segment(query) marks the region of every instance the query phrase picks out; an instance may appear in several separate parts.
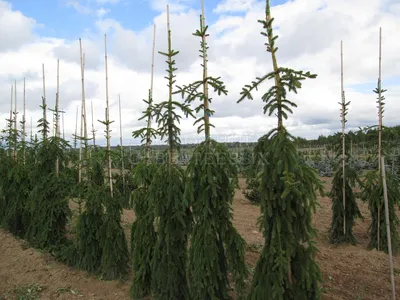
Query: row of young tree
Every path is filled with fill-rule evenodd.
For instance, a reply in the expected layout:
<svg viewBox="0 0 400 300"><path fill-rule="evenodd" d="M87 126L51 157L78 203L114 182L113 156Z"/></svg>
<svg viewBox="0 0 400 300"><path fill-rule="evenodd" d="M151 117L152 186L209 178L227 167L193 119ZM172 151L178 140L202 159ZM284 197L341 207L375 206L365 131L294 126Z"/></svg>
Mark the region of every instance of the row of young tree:
<svg viewBox="0 0 400 300"><path fill-rule="evenodd" d="M199 29L193 34L200 38L200 55L203 72L200 79L187 85L177 86L175 59L180 51L173 50L168 9L167 5L168 50L159 54L165 56L167 65L168 98L158 103L153 102L153 73L146 103L147 107L140 120L147 122L145 127L132 133L143 142L143 154L132 170L122 163L119 177L112 174L113 154L110 143L110 124L108 98L107 48L105 46L106 96L106 118L101 123L105 126L106 148L88 145L96 136L88 137L87 129L84 81L84 56L81 49L82 102L81 133L74 136L81 143L79 156L60 135L58 95L57 90L54 114L54 136L50 135L45 89L42 100L43 117L38 121L40 138L31 136L30 142L26 141L25 112L18 128L16 98L3 137L4 146L0 151L0 225L15 235L25 239L34 247L49 250L61 261L94 274L99 274L106 280L125 277L132 265L133 273L131 296L136 300L150 295L155 299L227 299L232 297L231 284L235 285L237 299L320 299L321 272L315 260L317 249L313 240L316 234L311 222L317 203L317 194L322 192L322 183L315 170L303 161L296 147L296 141L283 124L297 105L287 98L290 92L297 93L305 79L312 79L318 75L279 66L276 57L277 49L270 10L270 2L266 0L265 20L259 20L263 27L267 50L271 54L273 70L244 87L238 101L253 98L252 94L264 81L273 80L274 84L262 97L265 114L277 116L277 126L260 138L254 149L261 214L259 221L265 242L249 288L245 285L249 274L245 261L246 243L233 226L231 205L238 176L238 167L227 148L211 138L211 118L214 112L210 107L212 95L220 96L229 93L220 77L213 77L208 74L207 41L209 27L205 24L203 0ZM360 215L354 196L355 176L345 165L349 157L343 131L341 158L343 168L337 168L331 193L333 204L332 241L354 241L351 229L355 218ZM369 200L373 218L371 238L380 250L387 249L383 210L382 182L379 171L366 175L364 198ZM204 141L195 147L185 171L175 160L181 146L179 122L182 117L193 117L200 133L204 134ZM122 208L132 206L136 216L131 229L131 243L129 248L121 223ZM397 241L394 210L399 185L388 174L393 241ZM164 161L158 165L151 153L151 143L157 137L168 143ZM78 216L72 223L70 201L77 202ZM342 97L342 116L346 115L347 105ZM67 235L69 226L74 226L74 236ZM379 104L383 100L379 82ZM154 45L153 41L152 68L154 70ZM180 95L183 101L176 100Z"/></svg>

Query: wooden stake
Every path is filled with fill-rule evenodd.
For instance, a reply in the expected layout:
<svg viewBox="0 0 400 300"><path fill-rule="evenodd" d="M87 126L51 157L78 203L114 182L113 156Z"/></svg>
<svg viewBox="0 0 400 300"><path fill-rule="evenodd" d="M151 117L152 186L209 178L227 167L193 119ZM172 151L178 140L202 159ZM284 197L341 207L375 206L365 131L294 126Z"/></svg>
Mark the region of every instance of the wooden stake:
<svg viewBox="0 0 400 300"><path fill-rule="evenodd" d="M43 109L43 119L46 124L47 119L46 112L46 96L45 79L45 68L43 63L42 66L42 70L43 88L43 97L42 101ZM47 138L47 132L44 127L43 130L43 140L46 140Z"/></svg>
<svg viewBox="0 0 400 300"><path fill-rule="evenodd" d="M104 38L105 59L105 65L106 85L106 129L107 149L108 169L108 176L110 188L111 197L113 197L113 191L112 172L112 165L110 149L110 138L109 117L109 109L108 78L108 73L107 52L107 37L105 33Z"/></svg>
<svg viewBox="0 0 400 300"><path fill-rule="evenodd" d="M56 96L55 115L55 135L57 139L60 137L59 122L59 58L57 61L57 87ZM59 172L59 159L57 156L56 163L56 175L58 178Z"/></svg>
<svg viewBox="0 0 400 300"><path fill-rule="evenodd" d="M74 147L76 151L77 143L77 135L78 119L78 112L79 106L77 106L76 109L76 116L75 131L74 146Z"/></svg>
<svg viewBox="0 0 400 300"><path fill-rule="evenodd" d="M125 176L124 163L124 159L123 142L122 125L121 107L121 103L120 94L119 97L119 112L120 130L120 137L121 155L121 165L122 167L121 172L123 183L123 190L125 190Z"/></svg>
<svg viewBox="0 0 400 300"><path fill-rule="evenodd" d="M171 43L171 37L170 20L169 5L167 5L167 22L168 42L168 50L169 52L172 48ZM174 161L174 150L171 144L169 144L169 166L173 165ZM171 84L169 84L169 101L172 102L172 98L173 88ZM172 62L172 58L170 55L168 58L169 63L171 64ZM171 121L172 117L171 113L169 110L169 115L168 117Z"/></svg>
<svg viewBox="0 0 400 300"><path fill-rule="evenodd" d="M378 132L378 165L379 171L381 171L382 145L382 117L383 119L382 112L381 90L381 44L382 38L381 33L381 29L380 27L379 36L379 67L378 88L378 115L379 119ZM378 246L378 251L380 251L380 215L381 217L380 205L378 205L378 220L377 224L378 228L377 236Z"/></svg>
<svg viewBox="0 0 400 300"><path fill-rule="evenodd" d="M156 24L154 24L153 29L153 38L152 55L151 74L151 80L149 94L149 101L153 102L152 101L153 97L153 92L154 72L154 68L155 48L155 44L156 28ZM150 144L151 142L150 137L148 134L146 141L146 161L148 162L150 158ZM150 114L150 116L148 116L147 125L147 129L150 130L151 126L152 119Z"/></svg>
<svg viewBox="0 0 400 300"><path fill-rule="evenodd" d="M84 139L85 152L84 155L85 159L87 159L88 152L87 129L87 120L86 116L87 116L86 112L85 93L84 75L85 63L85 55L82 51L82 43L81 38L79 39L80 49L81 70L81 78L82 98L82 106L81 110L82 118L83 128L81 128L81 138L83 135Z"/></svg>
<svg viewBox="0 0 400 300"><path fill-rule="evenodd" d="M24 77L23 94L23 107L22 132L22 139L24 147L23 150L23 164L25 164L26 160L26 147L25 143L26 125L26 84L25 79Z"/></svg>
<svg viewBox="0 0 400 300"><path fill-rule="evenodd" d="M10 107L10 134L13 127L13 101L14 91L14 87L15 86L11 85L11 90ZM9 147L9 154L10 156L14 156L14 150Z"/></svg>
<svg viewBox="0 0 400 300"><path fill-rule="evenodd" d="M345 189L346 180L345 175L346 177L346 163L345 158L346 160L345 145L345 97L344 90L343 69L344 69L343 64L343 41L341 41L341 95L342 107L341 111L342 123L342 162L343 180L342 184L343 204L343 234L346 235L346 187Z"/></svg>
<svg viewBox="0 0 400 300"><path fill-rule="evenodd" d="M204 125L205 139L206 141L210 139L210 132L209 117L208 113L209 107L209 100L208 81L206 81L208 74L207 64L208 60L207 57L207 53L206 36L203 35L202 40L202 44L203 66L203 78L204 82L205 82L203 86L204 102ZM201 26L201 30L204 30L205 26L205 17L204 0L202 0L201 7L202 5Z"/></svg>
<svg viewBox="0 0 400 300"><path fill-rule="evenodd" d="M65 140L65 123L64 116L65 112L63 108L62 109L62 113L63 111L62 116L62 128L63 136L63 140Z"/></svg>
<svg viewBox="0 0 400 300"><path fill-rule="evenodd" d="M92 124L92 128L93 144L94 148L96 145L96 140L95 133L96 131L94 127L94 118L93 105L93 101L91 101L91 110Z"/></svg>
<svg viewBox="0 0 400 300"><path fill-rule="evenodd" d="M387 189L386 176L384 158L382 155L381 160L381 166L382 174L381 172L382 178L384 195L385 215L386 226L387 234L387 238L389 257L390 274L391 278L392 296L392 300L396 300L395 283L394 274L392 249L391 238L390 220L389 213L388 196Z"/></svg>
<svg viewBox="0 0 400 300"><path fill-rule="evenodd" d="M14 86L14 134L16 135L17 133L17 97L17 88L16 81L15 79ZM15 135L14 148L13 154L15 161L17 158L17 135L16 137Z"/></svg>

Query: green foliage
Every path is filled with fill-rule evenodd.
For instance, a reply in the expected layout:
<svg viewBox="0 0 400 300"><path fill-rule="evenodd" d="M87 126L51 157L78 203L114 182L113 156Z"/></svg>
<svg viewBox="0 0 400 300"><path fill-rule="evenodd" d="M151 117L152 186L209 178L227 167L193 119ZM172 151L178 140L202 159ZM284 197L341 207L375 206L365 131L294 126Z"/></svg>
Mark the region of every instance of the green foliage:
<svg viewBox="0 0 400 300"><path fill-rule="evenodd" d="M152 290L154 295L154 299L164 300L165 299L189 299L189 293L186 275L186 253L190 220L187 207L184 203L184 183L185 176L183 171L179 166L175 165L162 164L158 169L152 181L149 192L151 198L153 202L155 217L158 218L157 229L157 241L155 246L152 267Z"/></svg>
<svg viewBox="0 0 400 300"><path fill-rule="evenodd" d="M348 165L347 163L345 173L345 189L346 209L344 213L343 198L343 170L342 165L338 165L332 181L332 187L329 196L332 200L332 223L329 231L330 235L329 241L333 244L347 243L348 242L354 245L357 243L352 231L354 224L356 218L363 218L359 210L356 200L356 195L353 190L356 188L359 181L357 171ZM344 232L344 214L346 221L346 226Z"/></svg>
<svg viewBox="0 0 400 300"><path fill-rule="evenodd" d="M383 186L382 177L377 170L369 172L366 174L361 193L361 198L368 203L372 218L372 222L369 228L370 237L369 248L372 249L378 249L387 253L388 253L387 235L385 215L385 211L383 193ZM399 248L399 237L397 227L400 221L396 213L396 206L399 207L400 202L400 184L393 175L386 171L386 180L388 192L389 215L391 235L392 249L395 254ZM378 241L378 231L379 233L379 244ZM379 225L379 232L378 229L378 223Z"/></svg>
<svg viewBox="0 0 400 300"><path fill-rule="evenodd" d="M79 259L78 263L78 267L87 271L90 273L97 273L100 271L101 259L103 251L100 238L100 231L104 223L104 214L103 203L104 199L107 195L106 188L104 182L104 153L100 151L92 152L92 156L88 162L88 180L81 185L85 186L83 196L85 200L85 209L78 217L77 221L75 242Z"/></svg>
<svg viewBox="0 0 400 300"><path fill-rule="evenodd" d="M292 107L296 107L295 103L286 98L289 91L297 92L301 85L301 81L307 78L315 78L316 75L301 71L296 71L278 66L275 54L277 50L275 42L278 37L273 35L272 23L269 0L266 0L266 21L260 20L267 32L262 34L268 38L267 51L272 54L273 72L257 79L244 87L239 102L246 98L252 99L251 91L257 88L265 79L274 79L275 83L261 98L265 103L264 113L275 114L278 120L277 128L272 129L269 133L260 138L256 146L255 151L257 160L262 163L262 170L260 175L261 213L259 223L265 239L265 244L255 270L249 298L253 300L314 299L320 299L319 284L321 277L319 266L315 261L316 248L312 240L316 235L315 231L312 226L312 214L317 204L316 189L322 190L322 186L314 169L303 163L297 151L294 139L287 131L283 125L283 119L288 119L288 114L292 112Z"/></svg>
<svg viewBox="0 0 400 300"><path fill-rule="evenodd" d="M228 291L229 287L228 272L232 273L232 277L236 284L236 291L240 299L244 296L245 285L244 281L247 276L247 269L245 263L245 251L246 243L233 226L232 221L232 210L231 205L234 193L234 185L232 181L237 181L237 168L226 147L213 140L209 140L202 143L196 148L187 168L188 181L185 196L192 208L194 223L189 254L189 279L191 295L191 299L228 299Z"/></svg>
<svg viewBox="0 0 400 300"><path fill-rule="evenodd" d="M131 296L135 299L140 299L150 294L152 278L152 263L154 247L156 243L157 237L154 227L153 201L149 193L149 187L152 181L154 175L157 171L157 166L153 163L149 163L143 160L135 167L133 174L134 184L139 187L132 192L133 204L133 208L135 212L136 218L132 225L131 236L131 242L132 264L134 272L133 283L131 289Z"/></svg>
<svg viewBox="0 0 400 300"><path fill-rule="evenodd" d="M265 243L261 256L256 267L249 299L319 299L318 284L321 278L319 268L314 259L317 250L312 240L315 236L315 231L311 225L312 215L317 204L316 193L316 188L322 188L315 171L307 165L298 163L299 158L291 136L285 131L280 131L276 133L270 133L260 138L256 151L263 155L265 163L261 176L261 183L260 187L261 201L260 205L262 214L259 220L260 227L263 231Z"/></svg>
<svg viewBox="0 0 400 300"><path fill-rule="evenodd" d="M36 247L41 248L45 248L57 246L65 240L66 228L67 220L71 213L68 203L67 197L69 193L68 181L62 168L57 176L55 172L55 163L58 157L61 166L64 160L63 150L67 147L66 142L56 137L52 137L41 141L37 154L35 167L32 171L32 188L27 205L30 221L30 225L27 231L27 238L30 243Z"/></svg>
<svg viewBox="0 0 400 300"><path fill-rule="evenodd" d="M121 279L128 273L129 265L129 254L125 234L121 224L121 216L122 208L117 198L105 195L104 199L106 208L106 213L103 224L100 231L101 235L100 238L102 250L101 261L101 272L102 278L106 280Z"/></svg>
<svg viewBox="0 0 400 300"><path fill-rule="evenodd" d="M199 300L208 299L229 299L228 291L229 287L228 272L231 272L239 299L244 298L245 280L248 274L245 259L245 253L246 243L233 226L232 221L232 210L231 206L234 190L237 185L237 172L236 163L232 158L227 148L210 138L210 127L215 127L209 122L209 118L215 112L208 108L211 100L207 91L210 85L218 95L228 93L221 79L208 76L207 71L207 51L208 47L206 41L208 27L204 23L204 16L200 15L200 29L193 34L201 38L200 56L203 60L203 78L180 89L182 96L186 96L185 103L191 103L200 99L200 103L195 109L196 113L202 112L202 116L196 119L194 125L201 123L198 127L198 133L205 131L205 141L196 147L188 165L187 172L188 181L185 192L185 199L192 208L194 224L193 226L188 268L189 276L190 298Z"/></svg>
<svg viewBox="0 0 400 300"><path fill-rule="evenodd" d="M173 85L175 81L175 61L173 57L179 53L171 49L171 33L168 22L168 52L158 52L167 57L168 76L164 77L168 80L169 96L168 100L158 104L155 109L155 113L158 126L158 133L162 140L166 140L168 144L168 160L160 165L150 185L149 193L153 204L155 216L158 220L157 241L154 250L152 265L152 289L155 299L188 299L189 295L186 276L186 253L188 237L189 209L184 205L183 196L185 183L183 170L174 163L175 152L180 146L180 129L177 125L181 118L177 111L183 112L187 116L192 114L190 106L173 100Z"/></svg>

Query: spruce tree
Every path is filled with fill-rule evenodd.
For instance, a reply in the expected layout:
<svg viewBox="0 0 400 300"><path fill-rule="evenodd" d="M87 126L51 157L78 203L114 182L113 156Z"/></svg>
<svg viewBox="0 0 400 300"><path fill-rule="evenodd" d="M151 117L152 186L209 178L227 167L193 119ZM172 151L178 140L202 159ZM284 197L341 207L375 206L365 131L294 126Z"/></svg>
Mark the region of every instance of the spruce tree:
<svg viewBox="0 0 400 300"><path fill-rule="evenodd" d="M156 121L158 125L158 130L161 140L166 140L168 144L168 157L159 167L153 178L149 191L153 203L155 216L158 220L157 229L157 237L152 264L152 289L155 300L176 299L182 300L189 299L189 294L186 275L186 264L189 218L188 209L184 202L185 174L181 167L175 164L175 157L180 145L180 129L177 125L181 118L178 109L186 115L193 115L189 106L173 100L173 86L175 82L175 57L179 52L172 49L168 6L167 5L168 52L158 52L167 58L168 99L156 105Z"/></svg>
<svg viewBox="0 0 400 300"><path fill-rule="evenodd" d="M334 150L338 161L335 165L336 170L332 182L332 187L329 195L332 200L332 221L329 233L330 235L329 242L335 244L346 242L350 242L352 245L356 244L356 239L353 234L352 231L356 217L362 217L357 204L355 194L353 190L359 182L357 171L352 167L351 160L351 151L347 136L345 132L346 121L346 117L348 113L348 107L351 101L346 102L343 81L343 45L341 41L341 102L339 102L341 109L341 114L342 132L340 138L334 146Z"/></svg>
<svg viewBox="0 0 400 300"><path fill-rule="evenodd" d="M150 155L150 147L152 139L156 137L157 131L151 127L152 117L154 113L154 108L152 95L153 83L154 50L155 34L155 24L154 27L151 84L148 95L148 99L143 101L147 104L147 108L143 112L143 116L138 120L146 119L147 126L133 132L133 138L142 137L141 143L145 145L145 154L133 170L133 183L138 188L132 192L132 203L136 218L132 224L131 235L131 249L132 263L134 274L133 281L130 292L132 298L137 299L150 295L151 291L152 273L152 266L153 252L157 237L154 226L154 220L153 201L149 195L149 189L154 175L157 171L157 167Z"/></svg>
<svg viewBox="0 0 400 300"><path fill-rule="evenodd" d="M42 248L57 247L65 241L67 219L71 214L68 202L69 189L64 171L60 173L57 177L55 167L57 159L63 165L65 149L69 146L66 142L56 137L48 137L49 131L49 125L46 115L47 106L45 97L42 97L42 104L43 116L39 121L38 127L40 128L39 133L42 133L42 139L39 143L39 147L36 158L36 163L35 167L32 171L32 188L29 199L28 207L29 211L30 225L27 231L27 240L35 247Z"/></svg>
<svg viewBox="0 0 400 300"><path fill-rule="evenodd" d="M351 165L352 158L349 143L345 144L345 158L342 157L342 139L340 139L336 146L337 157L338 161L335 164L335 171L332 182L332 187L329 193L329 196L332 200L332 222L329 231L329 242L333 244L348 243L355 245L357 241L352 232L356 217L357 218L362 218L356 200L356 194L354 190L360 182L357 170ZM343 202L343 182L345 182L345 189L344 187L346 201L345 208ZM343 158L345 161L345 181L343 181ZM344 223L344 217L346 221Z"/></svg>
<svg viewBox="0 0 400 300"><path fill-rule="evenodd" d="M265 243L254 273L249 299L255 300L282 299L302 299L307 300L320 298L320 292L318 284L321 279L320 269L315 260L317 249L312 239L317 234L312 226L312 215L317 202L316 188L323 189L314 169L301 162L293 137L284 126L283 122L297 105L286 97L291 90L296 93L301 86L301 82L307 78L315 78L316 74L279 67L276 58L277 47L275 42L278 37L273 35L273 20L270 13L270 2L266 0L266 19L259 21L267 31L262 33L267 39L267 51L271 53L273 66L273 71L259 78L243 88L239 102L246 98L253 99L251 92L267 79L274 79L274 84L262 97L264 104L264 113L276 115L278 120L276 127L259 139L255 150L258 156L263 161L260 185L261 201L261 214L259 223L265 239Z"/></svg>
<svg viewBox="0 0 400 300"><path fill-rule="evenodd" d="M378 155L371 155L371 161L378 165L378 169L369 171L366 175L362 187L361 198L368 203L372 220L369 230L370 236L369 248L388 253L386 222L384 211L384 200L381 164L380 160L382 155L387 154L387 147L385 141L382 140L382 123L385 101L384 93L388 90L382 89L379 77L377 87L374 91L377 96L379 122L378 129L379 140L378 141ZM396 207L400 207L400 184L397 178L392 174L386 170L386 181L388 192L389 218L391 234L392 249L395 254L398 250L400 245L400 240L396 225L399 224L400 220L396 213Z"/></svg>
<svg viewBox="0 0 400 300"><path fill-rule="evenodd" d="M104 121L100 121L105 127L105 135L107 143L106 153L107 173L106 179L108 192L105 196L104 200L104 204L106 208L106 212L103 224L101 228L101 245L102 249L101 264L101 274L103 279L110 280L124 277L128 273L129 265L129 256L126 238L121 223L122 206L118 198L114 196L111 166L112 166L111 159L110 138L111 140L110 129L110 124L114 121L110 121L109 116L108 83L107 51L106 36L105 36L105 60L106 82L106 112Z"/></svg>
<svg viewBox="0 0 400 300"><path fill-rule="evenodd" d="M182 95L186 96L186 102L190 103L200 99L200 104L195 108L195 112L201 112L201 116L196 120L194 124L202 123L198 127L198 133L204 132L206 140L196 147L188 165L186 175L188 179L185 194L185 199L192 208L194 225L192 230L191 245L189 252L189 262L188 266L190 294L191 299L201 300L222 299L229 299L229 281L228 274L231 272L239 299L243 298L245 286L244 281L247 275L247 270L245 262L245 251L246 243L233 226L232 221L232 211L231 204L233 199L235 183L238 175L236 163L232 158L227 148L210 137L210 127L214 127L208 119L215 113L208 108L211 101L209 94L209 86L219 95L228 93L221 79L207 75L207 44L206 40L208 27L204 20L204 3L202 3L202 13L200 17L200 29L195 31L194 35L201 38L200 56L202 60L203 74L202 79L181 88Z"/></svg>

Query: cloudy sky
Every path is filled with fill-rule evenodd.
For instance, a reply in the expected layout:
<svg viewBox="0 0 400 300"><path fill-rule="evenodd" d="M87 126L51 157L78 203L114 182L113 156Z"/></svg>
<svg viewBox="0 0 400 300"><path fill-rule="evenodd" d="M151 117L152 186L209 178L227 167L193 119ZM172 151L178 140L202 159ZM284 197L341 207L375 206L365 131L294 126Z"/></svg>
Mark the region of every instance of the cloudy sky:
<svg viewBox="0 0 400 300"><path fill-rule="evenodd" d="M55 102L57 58L60 60L60 105L66 112L64 120L65 134L69 140L75 130L76 109L80 104L81 94L79 41L81 37L86 61L85 78L88 122L91 127L90 107L93 102L95 126L100 144L104 144L103 131L105 127L96 120L104 118L105 95L104 38L106 32L108 43L109 93L111 110L113 145L119 142L118 94L121 98L124 145L139 144L131 135L132 131L145 125L138 119L146 105L141 100L146 98L150 84L151 54L153 24L156 24L156 51L166 51L166 3L170 5L173 49L181 51L177 58L177 84L184 85L200 78L199 39L191 35L199 26L201 0L0 0L0 126L4 127L10 108L10 93L12 82L17 81L17 102L20 110L23 96L23 77L26 80L27 117L28 129L33 118L33 132L41 112L39 106L42 94L42 62L45 66L46 94L49 106L53 107ZM299 105L285 124L294 135L311 138L340 131L340 41L344 44L344 75L346 99L351 101L347 128L377 124L377 114L374 90L377 84L379 27L382 27L382 82L387 91L384 124L397 125L400 107L400 41L398 34L400 27L400 2L396 0L276 0L271 2L278 41L278 63L282 66L311 71L318 74L317 79L306 81L298 94L290 97ZM212 107L216 112L211 121L216 126L211 136L221 141L254 141L273 127L277 119L263 115L260 95L269 88L270 83L266 83L253 101L247 100L237 104L241 88L257 77L270 72L272 67L270 54L265 51L265 38L259 33L262 29L257 20L263 18L265 2L257 0L205 0L206 20L209 25L209 71L211 76L221 76L229 92L227 96L213 98ZM164 101L167 96L164 58L156 53L155 64L154 101ZM183 143L201 140L193 126L193 118L181 122Z"/></svg>

